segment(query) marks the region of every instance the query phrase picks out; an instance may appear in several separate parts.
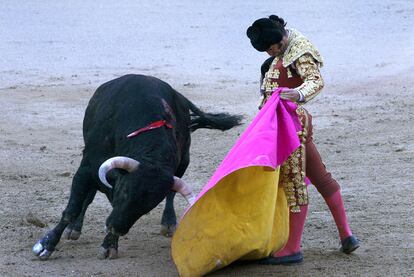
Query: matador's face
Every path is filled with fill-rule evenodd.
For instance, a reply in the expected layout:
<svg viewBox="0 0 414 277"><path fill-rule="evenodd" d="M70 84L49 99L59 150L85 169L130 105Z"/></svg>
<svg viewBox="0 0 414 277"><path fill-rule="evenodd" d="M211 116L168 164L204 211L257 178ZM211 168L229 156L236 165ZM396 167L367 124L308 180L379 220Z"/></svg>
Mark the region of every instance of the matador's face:
<svg viewBox="0 0 414 277"><path fill-rule="evenodd" d="M278 56L282 55L285 51L288 45L288 36L286 35L282 38L281 42L274 44L273 44L265 51L271 56Z"/></svg>

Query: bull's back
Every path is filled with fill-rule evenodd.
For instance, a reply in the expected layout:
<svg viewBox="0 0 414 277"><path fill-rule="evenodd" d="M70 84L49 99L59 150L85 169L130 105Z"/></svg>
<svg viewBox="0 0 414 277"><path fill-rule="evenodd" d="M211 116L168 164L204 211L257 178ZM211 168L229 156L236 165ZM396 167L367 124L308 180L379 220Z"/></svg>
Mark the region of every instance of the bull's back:
<svg viewBox="0 0 414 277"><path fill-rule="evenodd" d="M174 111L178 111L180 124L179 129L186 128L183 118L189 118L189 114L188 109L183 101L177 101L178 93L168 84L154 77L142 75L125 75L101 85L96 91L89 102L88 106L86 110L83 125L83 129L85 144L85 150L92 150L98 152L105 151L109 156L113 150L129 133L147 125L152 122L162 119L162 115L166 112L165 111L160 99L164 99L171 107Z"/></svg>
<svg viewBox="0 0 414 277"><path fill-rule="evenodd" d="M87 131L97 125L109 126L115 120L122 120L123 114L126 121L131 121L135 115L145 113L149 114L153 113L157 113L156 107L152 102L157 98L172 99L174 90L166 83L154 77L139 75L134 75L130 74L115 79L101 85L96 91L90 100L85 113L84 124L84 131Z"/></svg>
<svg viewBox="0 0 414 277"><path fill-rule="evenodd" d="M101 85L96 91L90 100L86 112L95 114L98 112L109 112L113 111L112 107L129 106L133 104L140 106L140 103L147 101L146 99L150 97L161 97L166 98L171 97L174 91L168 84L154 77L142 75L137 75L129 74L107 82ZM89 116L89 114L85 114L85 116Z"/></svg>

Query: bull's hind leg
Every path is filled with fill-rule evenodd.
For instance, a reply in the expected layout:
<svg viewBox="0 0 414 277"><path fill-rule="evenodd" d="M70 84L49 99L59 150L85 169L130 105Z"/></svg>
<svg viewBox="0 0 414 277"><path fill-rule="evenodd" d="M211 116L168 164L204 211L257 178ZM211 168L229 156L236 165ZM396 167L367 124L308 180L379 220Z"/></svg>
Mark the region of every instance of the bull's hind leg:
<svg viewBox="0 0 414 277"><path fill-rule="evenodd" d="M86 211L89 205L93 200L95 196L97 191L95 190L90 190L83 204L82 209L80 214L75 221L69 224L65 229L63 233L63 238L69 240L76 240L80 237L83 225L83 223Z"/></svg>
<svg viewBox="0 0 414 277"><path fill-rule="evenodd" d="M71 192L68 204L66 208L63 213L59 223L41 239L34 245L32 249L36 256L37 256L41 259L45 260L49 258L53 252L61 237L63 232L68 225L74 222L79 216L82 211L83 205L88 195L91 195L91 191L96 191L96 187L89 185L91 184L90 175L88 171L84 168L80 167L74 177L72 183Z"/></svg>
<svg viewBox="0 0 414 277"><path fill-rule="evenodd" d="M174 233L176 228L177 222L176 215L174 207L174 199L176 192L171 190L167 195L164 209L161 221L161 227L160 232L162 236L171 237ZM188 151L183 157L179 167L175 175L180 178L183 176L189 164L189 153Z"/></svg>

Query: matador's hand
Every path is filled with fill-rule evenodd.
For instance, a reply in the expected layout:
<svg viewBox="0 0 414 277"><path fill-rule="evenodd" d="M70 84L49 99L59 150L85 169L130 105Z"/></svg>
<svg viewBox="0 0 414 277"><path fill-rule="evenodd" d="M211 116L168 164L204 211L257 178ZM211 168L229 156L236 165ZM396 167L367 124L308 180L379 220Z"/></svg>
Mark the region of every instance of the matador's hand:
<svg viewBox="0 0 414 277"><path fill-rule="evenodd" d="M280 98L284 100L293 101L291 102L296 102L300 99L300 95L298 91L294 89L284 89L280 94Z"/></svg>

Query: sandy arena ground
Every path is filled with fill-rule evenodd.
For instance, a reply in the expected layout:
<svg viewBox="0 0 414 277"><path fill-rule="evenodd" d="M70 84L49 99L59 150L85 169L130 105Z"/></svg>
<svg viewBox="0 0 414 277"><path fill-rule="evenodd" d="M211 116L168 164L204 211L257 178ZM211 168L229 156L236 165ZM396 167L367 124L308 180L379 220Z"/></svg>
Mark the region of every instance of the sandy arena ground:
<svg viewBox="0 0 414 277"><path fill-rule="evenodd" d="M321 95L307 105L314 118L315 140L328 167L340 183L351 227L363 244L352 256L339 252L339 240L333 220L322 198L311 185L310 192L311 202L303 239L304 264L296 266L263 266L257 265L231 266L212 274L212 276L414 276L414 222L411 210L413 199L414 111L414 3L410 1L297 1L293 3L270 4L265 1L169 1L100 1L98 6L78 0L67 3L55 1L27 1L17 4L13 1L1 0L0 16L0 171L0 276L178 276L170 255L170 239L159 235L159 225L163 204L140 219L125 237L120 238L119 259L101 261L95 257L104 236L103 227L111 208L105 196L98 194L87 213L81 238L77 241L62 241L49 261L40 261L32 254L31 247L43 234L57 223L67 202L72 178L80 162L83 145L81 125L84 111L89 99L99 84L127 73L147 74L162 78L206 111L224 111L245 115L244 125L225 132L200 129L193 134L190 165L184 178L197 192L206 183L223 157L257 111L259 66L266 56L253 50L245 36L245 30L254 19L275 13L283 16L291 27L301 30L318 46L325 59L325 66L322 71L326 85ZM177 213L181 214L186 205L184 199L177 195L176 202Z"/></svg>

